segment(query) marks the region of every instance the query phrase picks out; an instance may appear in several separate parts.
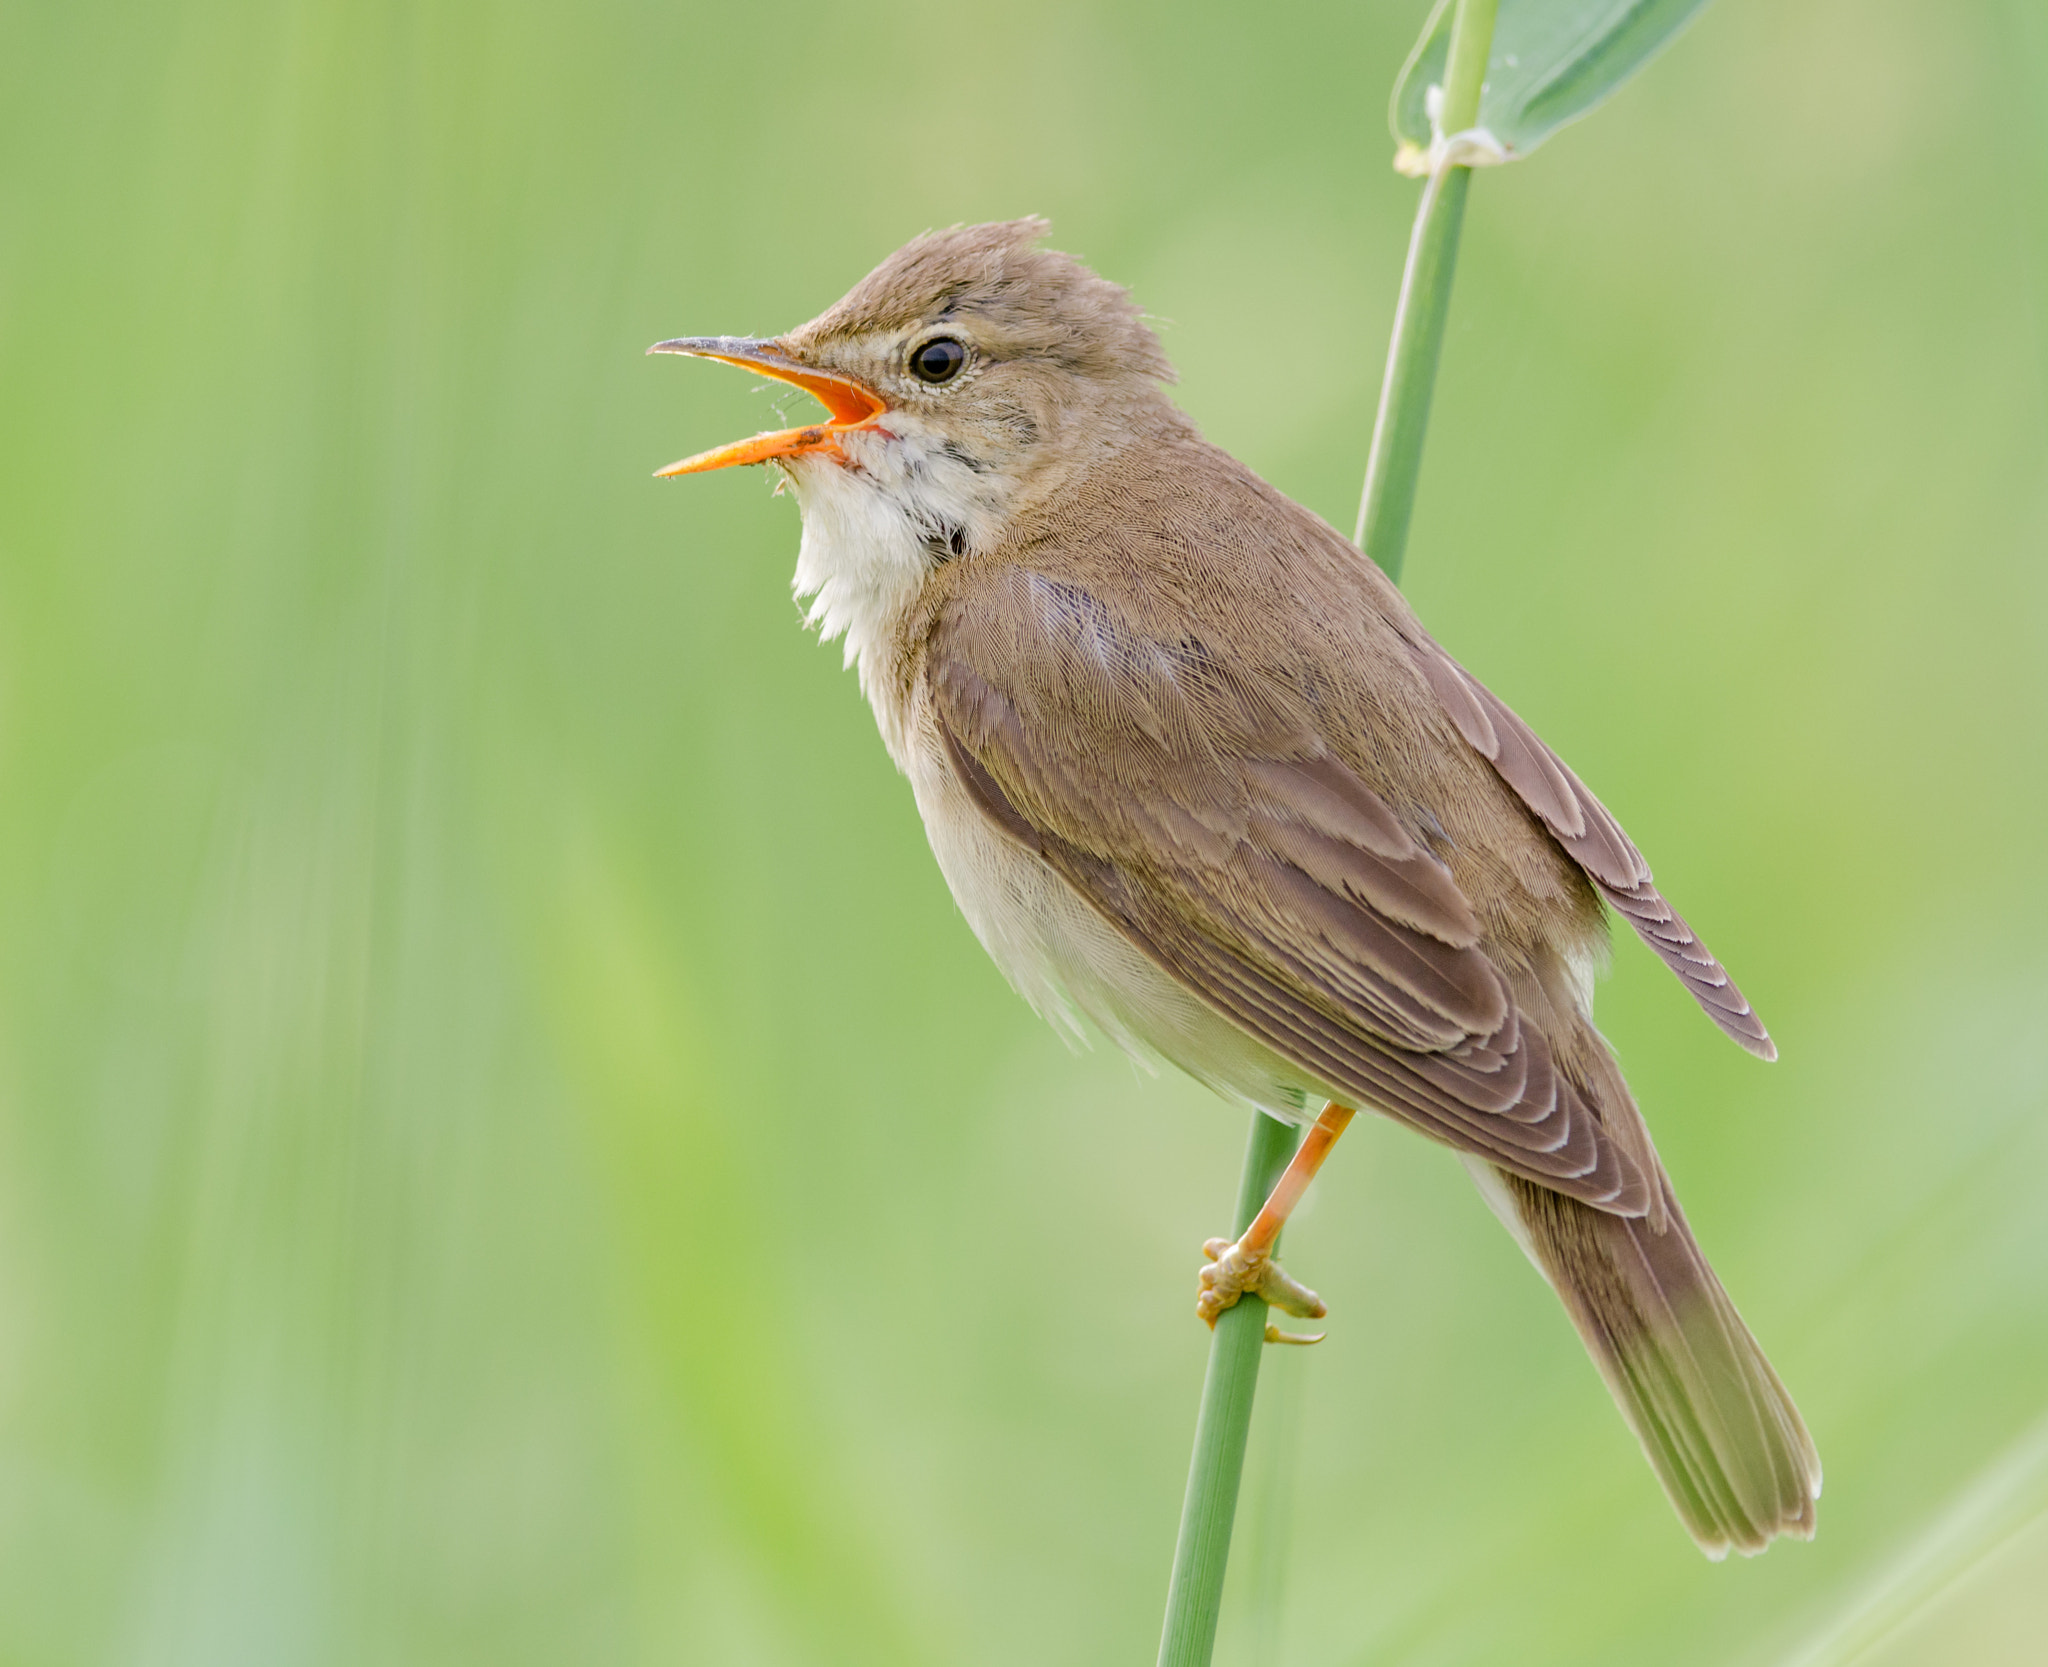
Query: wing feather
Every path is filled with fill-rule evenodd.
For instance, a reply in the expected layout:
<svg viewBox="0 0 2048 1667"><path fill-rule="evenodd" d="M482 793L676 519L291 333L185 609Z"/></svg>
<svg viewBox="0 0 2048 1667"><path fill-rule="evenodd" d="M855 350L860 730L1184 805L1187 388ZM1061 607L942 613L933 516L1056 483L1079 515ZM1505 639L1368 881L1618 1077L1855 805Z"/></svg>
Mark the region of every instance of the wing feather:
<svg viewBox="0 0 2048 1667"><path fill-rule="evenodd" d="M1603 1128L1600 1112L1557 1065L1547 1039L1517 1011L1507 979L1482 947L1480 923L1453 876L1377 793L1281 700L1224 673L1197 643L1154 641L1092 598L1020 573L1010 582L1036 587L993 609L956 600L935 621L922 666L930 706L957 777L992 824L1042 858L1145 955L1224 1017L1331 1088L1409 1122L1431 1136L1610 1213L1643 1214L1652 1203L1644 1166ZM1561 802L1570 784L1526 747L1518 754ZM1071 738L1107 733L1119 744L1088 751Z"/></svg>
<svg viewBox="0 0 2048 1667"><path fill-rule="evenodd" d="M1762 1058L1774 1060L1777 1051L1760 1020L1717 960L1655 888L1650 868L1615 820L1568 767L1506 706L1430 639L1410 640L1425 679L1462 737L1487 760L1646 943L1685 985L1711 1019L1738 1044Z"/></svg>

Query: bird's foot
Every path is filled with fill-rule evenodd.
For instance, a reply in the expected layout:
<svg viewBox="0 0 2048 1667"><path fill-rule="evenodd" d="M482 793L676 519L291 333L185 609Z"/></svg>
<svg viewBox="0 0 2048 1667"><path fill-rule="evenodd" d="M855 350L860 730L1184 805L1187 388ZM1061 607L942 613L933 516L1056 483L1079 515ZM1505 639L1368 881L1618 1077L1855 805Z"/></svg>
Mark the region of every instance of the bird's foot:
<svg viewBox="0 0 2048 1667"><path fill-rule="evenodd" d="M1328 1312L1325 1302L1312 1290L1287 1274L1266 1250L1247 1247L1243 1242L1216 1238L1206 1242L1202 1249L1210 1264L1201 1271L1197 1313L1213 1329L1219 1316L1248 1292L1288 1314L1304 1318L1321 1318ZM1311 1343L1321 1340L1321 1334L1307 1335L1288 1333L1268 1325L1265 1339L1270 1342Z"/></svg>

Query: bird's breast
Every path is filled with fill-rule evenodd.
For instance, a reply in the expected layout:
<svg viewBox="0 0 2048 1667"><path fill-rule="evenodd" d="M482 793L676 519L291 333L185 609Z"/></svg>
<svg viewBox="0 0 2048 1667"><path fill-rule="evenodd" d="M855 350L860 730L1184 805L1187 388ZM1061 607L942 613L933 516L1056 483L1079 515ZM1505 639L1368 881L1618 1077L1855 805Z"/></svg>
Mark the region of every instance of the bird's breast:
<svg viewBox="0 0 2048 1667"><path fill-rule="evenodd" d="M1013 987L1071 1043L1085 1040L1084 1018L1146 1067L1170 1062L1223 1094L1293 1122L1322 1100L1307 1076L1224 1019L1144 955L1040 857L991 823L955 772L928 714L910 712L905 765L934 855L966 922Z"/></svg>

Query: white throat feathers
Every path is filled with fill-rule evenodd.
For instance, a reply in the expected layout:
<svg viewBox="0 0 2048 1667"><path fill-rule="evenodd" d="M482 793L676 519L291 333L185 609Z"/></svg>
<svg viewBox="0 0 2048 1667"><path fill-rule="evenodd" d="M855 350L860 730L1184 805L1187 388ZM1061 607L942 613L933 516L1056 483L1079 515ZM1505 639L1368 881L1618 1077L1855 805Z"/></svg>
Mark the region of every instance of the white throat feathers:
<svg viewBox="0 0 2048 1667"><path fill-rule="evenodd" d="M827 642L843 637L845 664L858 667L861 686L874 707L893 757L902 765L901 716L881 694L887 680L882 664L892 629L935 567L993 545L1017 484L908 413L891 413L887 431L856 431L843 436L844 463L825 458L788 459L779 464L797 496L803 527L792 592L806 607L806 622Z"/></svg>

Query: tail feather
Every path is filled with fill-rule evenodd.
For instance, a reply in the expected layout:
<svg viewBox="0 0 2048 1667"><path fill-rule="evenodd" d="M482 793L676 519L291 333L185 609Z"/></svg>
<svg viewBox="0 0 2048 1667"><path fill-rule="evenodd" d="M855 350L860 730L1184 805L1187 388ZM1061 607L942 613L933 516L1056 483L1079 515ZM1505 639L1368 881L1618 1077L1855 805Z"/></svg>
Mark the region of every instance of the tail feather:
<svg viewBox="0 0 2048 1667"><path fill-rule="evenodd" d="M1646 1219L1611 1215L1497 1170L1515 1217L1509 1223L1560 1296L1688 1531L1711 1558L1723 1557L1731 1546L1753 1556L1780 1534L1811 1538L1822 1475L1816 1451L1792 1400L1733 1307L1691 1234L1666 1177L1657 1176L1666 1205L1661 1233Z"/></svg>

